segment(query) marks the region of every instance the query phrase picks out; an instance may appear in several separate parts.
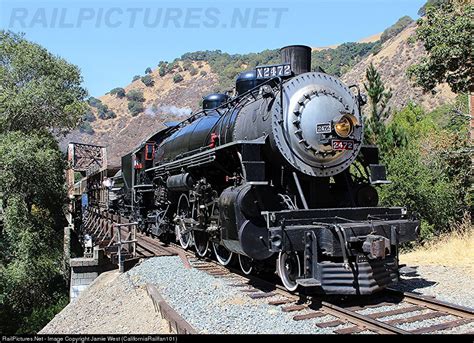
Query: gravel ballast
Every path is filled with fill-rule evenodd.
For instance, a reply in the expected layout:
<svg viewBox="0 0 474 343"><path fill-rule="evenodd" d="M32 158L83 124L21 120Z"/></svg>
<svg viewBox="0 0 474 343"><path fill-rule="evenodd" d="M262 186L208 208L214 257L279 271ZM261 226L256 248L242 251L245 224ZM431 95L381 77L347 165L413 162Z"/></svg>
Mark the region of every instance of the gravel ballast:
<svg viewBox="0 0 474 343"><path fill-rule="evenodd" d="M405 273L403 268L401 271L401 281L392 287L402 291L407 291L436 297L439 300L445 301L474 309L474 275L469 274L466 270L458 268L443 266L430 266L410 266L410 270Z"/></svg>
<svg viewBox="0 0 474 343"><path fill-rule="evenodd" d="M39 333L44 334L169 334L167 323L158 315L154 309L152 301L143 287L135 287L130 281L127 273L120 275L117 270L101 274L90 287L73 302L69 304L46 325Z"/></svg>
<svg viewBox="0 0 474 343"><path fill-rule="evenodd" d="M337 319L328 315L328 316L301 321L296 321L292 319L295 313L283 313L279 307L267 304L271 298L257 299L252 299L244 293L237 287L230 286L234 281L223 278L215 278L201 271L194 269L185 269L179 257L160 257L147 260L130 271L130 279L137 284L151 283L157 286L160 293L174 309L200 333L211 333L215 334L226 333L244 334L249 333L274 334L300 334L319 333L326 334L351 325L342 325L331 328L319 328L314 324Z"/></svg>
<svg viewBox="0 0 474 343"><path fill-rule="evenodd" d="M268 305L269 300L282 299L278 294L270 298L252 299L247 292L241 292L251 286L235 287L242 282L240 277L215 277L197 269L186 269L178 256L152 258L144 261L126 273L120 274L116 271L103 273L75 303L70 304L49 323L40 333L49 334L73 334L142 333L146 334L161 333L168 333L167 323L155 312L152 302L145 290L146 283L154 284L162 296L198 333L221 334L330 334L337 330L353 327L349 322L335 327L321 328L315 324L339 319L331 315L300 321L293 320L293 316L312 312L307 309L297 312L283 312L280 306ZM421 266L406 271L396 288L401 290L436 296L436 298L466 306L473 307L473 283L472 277L452 268L428 266ZM409 330L427 327L455 319L453 316L428 319L412 323L396 324L400 329ZM407 307L412 305L405 303L358 310L359 314L368 314L389 311ZM378 319L382 321L406 318L432 311L430 310L419 310ZM438 333L464 333L474 331L474 322L447 330Z"/></svg>
<svg viewBox="0 0 474 343"><path fill-rule="evenodd" d="M162 295L176 311L200 333L228 333L243 334L247 333L280 334L329 334L337 330L353 326L349 323L329 328L319 328L315 324L338 319L329 315L302 321L293 321L294 312L284 313L279 306L268 305L268 301L278 299L278 295L272 298L252 299L245 293L240 291L245 287L233 287L236 281L229 278L216 278L196 269L185 269L179 257L161 257L147 260L130 271L130 280L137 285L143 285L149 283L156 285ZM435 318L417 322L396 325L402 329L409 330L430 326L448 321L455 318ZM407 303L401 303L375 308L367 308L357 312L361 314L368 314L413 306ZM441 299L448 301L466 299L469 292L469 288L460 291L454 295L452 288L447 287L452 292ZM409 317L430 311L424 310L401 314L379 319L384 321ZM419 290L419 283L411 284L410 291L427 291L426 286L432 287L439 284L425 280ZM456 333L473 331L474 323L450 330L440 331L442 333ZM410 285L411 280L405 276L400 288ZM303 310L296 314L305 314L308 310ZM426 269L420 268L418 272L422 273ZM446 276L444 280L454 281ZM418 278L423 277L418 274Z"/></svg>

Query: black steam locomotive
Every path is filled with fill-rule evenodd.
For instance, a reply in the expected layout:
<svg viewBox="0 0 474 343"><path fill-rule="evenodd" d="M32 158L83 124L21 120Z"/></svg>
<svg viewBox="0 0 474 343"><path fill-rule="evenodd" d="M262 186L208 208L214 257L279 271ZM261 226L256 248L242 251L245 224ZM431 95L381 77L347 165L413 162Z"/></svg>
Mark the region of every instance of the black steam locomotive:
<svg viewBox="0 0 474 343"><path fill-rule="evenodd" d="M281 49L282 64L260 67L240 74L236 80L235 95L213 94L203 98L203 109L181 122L170 123L130 153L122 157L121 171L116 174L110 196L110 209L132 217L143 231L157 236L162 240L176 240L185 248L194 247L198 256L206 256L212 250L220 263L227 266L236 256L244 273L268 269L276 271L287 289L294 290L298 287L314 287L328 294L372 294L398 279L398 250L400 243L415 239L420 224L402 208L378 207L378 195L374 185L386 183L385 169L379 162L377 147L362 145L363 129L361 110L364 100L356 86L348 87L336 78L323 72L311 72L311 48L304 46L289 46Z"/></svg>

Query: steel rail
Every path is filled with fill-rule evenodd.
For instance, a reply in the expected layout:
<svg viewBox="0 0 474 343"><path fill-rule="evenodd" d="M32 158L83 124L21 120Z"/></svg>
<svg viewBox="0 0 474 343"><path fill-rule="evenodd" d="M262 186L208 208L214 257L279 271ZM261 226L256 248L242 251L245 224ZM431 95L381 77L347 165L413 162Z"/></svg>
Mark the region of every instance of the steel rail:
<svg viewBox="0 0 474 343"><path fill-rule="evenodd" d="M281 285L275 282L266 280L254 275L247 275L238 269L223 265L209 258L199 258L190 250L185 249L173 242L165 244L157 239L138 233L136 237L138 246L142 241L145 249L157 255L179 255L187 269L193 267L206 273L219 277L223 276L236 277L242 283L259 289L262 293L248 293L252 295L266 297L274 295L279 295L287 299L284 303L295 303L300 305L305 304L305 308L315 311L299 317L307 316L308 319L317 315L318 317L324 314L331 315L342 321L354 324L357 328L349 328L358 331L368 330L383 334L407 334L431 332L438 327L441 330L468 323L474 319L474 311L469 308L449 303L432 298L408 292L403 292L389 288L382 293L401 301L435 311L445 315L450 314L459 318L454 321L443 323L435 327L428 327L412 331L407 331L399 328L393 323L388 323L340 306L328 301L324 301L313 295L307 295L300 292L290 292ZM176 332L192 332L191 328L180 329L180 320L173 319L175 315L173 314L169 325L173 325ZM160 306L160 311L164 317L175 311L167 305L162 304L164 311ZM124 227L129 223L129 219L121 216L119 220ZM111 220L111 218L99 218L103 220ZM282 304L281 300L274 303ZM150 289L149 293L156 293ZM362 304L360 309L365 308ZM190 259L195 260L190 263Z"/></svg>

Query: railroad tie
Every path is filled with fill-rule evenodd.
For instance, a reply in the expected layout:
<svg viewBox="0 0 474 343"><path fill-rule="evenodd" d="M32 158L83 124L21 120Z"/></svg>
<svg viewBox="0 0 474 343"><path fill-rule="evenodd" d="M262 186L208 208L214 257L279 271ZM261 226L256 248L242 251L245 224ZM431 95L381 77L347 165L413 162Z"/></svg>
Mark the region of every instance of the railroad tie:
<svg viewBox="0 0 474 343"><path fill-rule="evenodd" d="M413 317L395 319L387 321L384 322L388 324L393 325L411 323L418 321L422 321L424 320L436 318L445 316L449 315L447 313L439 312L430 312L428 313L412 316Z"/></svg>
<svg viewBox="0 0 474 343"><path fill-rule="evenodd" d="M282 307L281 311L282 310L284 312L289 312L300 311L305 309L308 307L305 305L289 305L291 306Z"/></svg>
<svg viewBox="0 0 474 343"><path fill-rule="evenodd" d="M277 300L269 301L269 303L267 304L275 306L291 303L293 302L293 300L287 299L281 299Z"/></svg>
<svg viewBox="0 0 474 343"><path fill-rule="evenodd" d="M268 293L263 292L261 293L252 293L248 294L249 297L253 299L257 299L269 297L275 296L276 294L272 292L268 292Z"/></svg>
<svg viewBox="0 0 474 343"><path fill-rule="evenodd" d="M299 315L295 315L293 318L293 320L298 321L304 320L321 317L327 316L328 314L318 311L320 312L313 312L305 314Z"/></svg>
<svg viewBox="0 0 474 343"><path fill-rule="evenodd" d="M352 326L352 327L341 329L335 330L334 333L339 334L344 334L342 335L351 334L359 333L365 330L365 329L362 328L357 326Z"/></svg>
<svg viewBox="0 0 474 343"><path fill-rule="evenodd" d="M376 319L395 315L408 313L411 312L418 311L426 309L425 308L417 306L410 306L408 307L400 308L398 309L379 312L368 314L367 316L373 319Z"/></svg>
<svg viewBox="0 0 474 343"><path fill-rule="evenodd" d="M457 320L452 321L421 328L420 328L410 331L411 334L420 334L429 333L437 331L440 331L453 328L467 324L472 322L472 320L470 319L459 319Z"/></svg>
<svg viewBox="0 0 474 343"><path fill-rule="evenodd" d="M392 306L396 304L392 303L386 302L382 302L377 304L365 306L361 305L353 305L355 306L343 307L346 309L352 311L357 311L369 308L374 309L381 307L389 306L393 305Z"/></svg>
<svg viewBox="0 0 474 343"><path fill-rule="evenodd" d="M345 324L345 322L338 319L330 321L327 322L317 323L316 322L316 326L320 328L336 327L337 326Z"/></svg>
<svg viewBox="0 0 474 343"><path fill-rule="evenodd" d="M229 284L229 286L234 287L248 287L248 284L240 283L231 283L233 284Z"/></svg>

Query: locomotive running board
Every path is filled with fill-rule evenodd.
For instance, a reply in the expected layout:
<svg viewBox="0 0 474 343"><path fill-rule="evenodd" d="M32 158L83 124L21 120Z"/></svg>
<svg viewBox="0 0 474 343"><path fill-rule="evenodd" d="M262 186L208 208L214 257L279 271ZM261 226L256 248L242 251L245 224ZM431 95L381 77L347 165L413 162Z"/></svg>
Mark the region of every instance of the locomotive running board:
<svg viewBox="0 0 474 343"><path fill-rule="evenodd" d="M185 168L196 167L212 163L216 160L216 155L219 151L240 146L247 145L265 145L265 138L251 141L244 141L240 140L221 145L215 148L210 148L201 152L196 153L189 156L185 157L166 163L157 166L152 168L146 169L145 172L150 172L154 171L158 173ZM196 152L193 151L189 153Z"/></svg>

